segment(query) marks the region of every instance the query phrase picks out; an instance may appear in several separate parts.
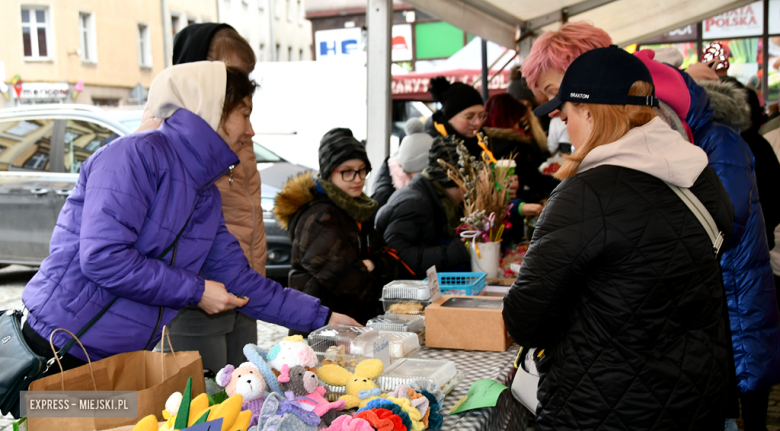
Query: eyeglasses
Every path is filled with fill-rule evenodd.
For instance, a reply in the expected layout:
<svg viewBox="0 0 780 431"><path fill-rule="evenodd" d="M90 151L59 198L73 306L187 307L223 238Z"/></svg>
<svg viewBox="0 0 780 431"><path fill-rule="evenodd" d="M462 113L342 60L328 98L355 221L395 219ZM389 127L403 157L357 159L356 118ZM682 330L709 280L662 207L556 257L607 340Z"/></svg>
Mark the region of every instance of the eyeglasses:
<svg viewBox="0 0 780 431"><path fill-rule="evenodd" d="M468 123L473 125L474 120L479 120L483 122L487 120L488 116L488 112L484 111L483 112L477 113L472 113L460 115L461 118L465 119Z"/></svg>
<svg viewBox="0 0 780 431"><path fill-rule="evenodd" d="M367 178L371 172L371 168L364 168L359 170L344 170L340 171L337 169L332 170L335 173L340 172L343 180L347 182L353 181L358 175L361 180Z"/></svg>

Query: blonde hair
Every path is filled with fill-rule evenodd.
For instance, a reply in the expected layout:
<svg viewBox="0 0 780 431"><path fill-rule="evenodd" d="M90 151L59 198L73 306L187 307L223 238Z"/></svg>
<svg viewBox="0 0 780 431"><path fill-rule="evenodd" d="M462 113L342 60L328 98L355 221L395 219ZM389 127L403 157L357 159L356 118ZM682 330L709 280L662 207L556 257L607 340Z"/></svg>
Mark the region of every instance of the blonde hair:
<svg viewBox="0 0 780 431"><path fill-rule="evenodd" d="M228 65L236 68L247 74L253 71L257 61L254 51L246 40L233 28L223 28L215 33L210 43L207 60L212 61L223 61ZM240 64L231 64L234 55L237 58Z"/></svg>
<svg viewBox="0 0 780 431"><path fill-rule="evenodd" d="M587 108L591 114L593 121L593 127L585 143L576 149L573 154L565 157L567 162L556 172L555 177L562 180L575 175L583 159L596 147L614 142L621 138L633 128L643 126L652 120L656 115L654 110L651 106L629 105L588 104ZM629 95L638 96L647 96L653 94L653 86L647 81L636 81L629 91ZM584 108L583 104L574 104L575 108L580 109Z"/></svg>

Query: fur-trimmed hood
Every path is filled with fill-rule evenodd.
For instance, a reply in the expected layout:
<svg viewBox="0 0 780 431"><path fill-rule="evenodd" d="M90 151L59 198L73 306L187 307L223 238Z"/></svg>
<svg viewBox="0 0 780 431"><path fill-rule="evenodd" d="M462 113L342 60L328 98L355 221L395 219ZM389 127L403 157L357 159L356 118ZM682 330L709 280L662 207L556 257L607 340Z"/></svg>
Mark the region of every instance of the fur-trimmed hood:
<svg viewBox="0 0 780 431"><path fill-rule="evenodd" d="M392 157L388 159L388 167L394 188L398 190L406 186L411 182L412 178L410 174L405 172L398 161L398 157Z"/></svg>
<svg viewBox="0 0 780 431"><path fill-rule="evenodd" d="M501 139L520 142L527 143L531 143L532 139L524 133L514 129L497 128L489 127L484 127L481 129L488 138L497 139Z"/></svg>
<svg viewBox="0 0 780 431"><path fill-rule="evenodd" d="M312 201L315 197L313 191L316 186L316 182L313 176L312 172L306 172L294 177L289 180L275 198L274 214L280 226L284 229L288 229L291 217L303 206Z"/></svg>
<svg viewBox="0 0 780 431"><path fill-rule="evenodd" d="M709 97L711 106L714 112L714 120L719 123L726 125L740 132L749 129L751 124L750 111L745 91L728 82L720 81L697 81L697 84L703 88L707 93Z"/></svg>

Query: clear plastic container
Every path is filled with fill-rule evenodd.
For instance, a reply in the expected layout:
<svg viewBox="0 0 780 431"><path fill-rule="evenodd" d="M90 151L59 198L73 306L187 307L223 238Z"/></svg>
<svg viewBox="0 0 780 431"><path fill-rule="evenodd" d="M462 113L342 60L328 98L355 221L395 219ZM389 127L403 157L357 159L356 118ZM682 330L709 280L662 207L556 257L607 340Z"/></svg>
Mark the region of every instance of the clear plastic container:
<svg viewBox="0 0 780 431"><path fill-rule="evenodd" d="M390 314L419 315L424 315L424 308L432 303L429 301L420 301L401 299L381 299L385 313Z"/></svg>
<svg viewBox="0 0 780 431"><path fill-rule="evenodd" d="M415 357L421 346L420 340L416 333L408 332L380 331L380 335L386 336L390 342L390 352L391 360L394 362L399 359L407 357Z"/></svg>
<svg viewBox="0 0 780 431"><path fill-rule="evenodd" d="M427 380L431 381L441 388L446 387L452 380L457 378L459 374L456 365L453 361L406 358L398 360L377 379L377 383L383 391L389 392L395 390L398 386L410 383L416 380Z"/></svg>
<svg viewBox="0 0 780 431"><path fill-rule="evenodd" d="M319 329L311 333L308 338L309 344L315 352L325 353L332 346L344 347L338 350L346 354L359 356L370 355L373 351L373 343L380 336L376 329L365 327L358 327L338 325L333 327L329 325Z"/></svg>
<svg viewBox="0 0 780 431"><path fill-rule="evenodd" d="M416 315L388 314L382 316L378 316L368 321L366 326L382 331L409 332L417 334L421 342L425 331L425 321L424 317Z"/></svg>
<svg viewBox="0 0 780 431"><path fill-rule="evenodd" d="M427 281L417 280L397 280L391 282L384 286L382 296L383 299L395 299L421 301L427 301L431 299L430 290Z"/></svg>

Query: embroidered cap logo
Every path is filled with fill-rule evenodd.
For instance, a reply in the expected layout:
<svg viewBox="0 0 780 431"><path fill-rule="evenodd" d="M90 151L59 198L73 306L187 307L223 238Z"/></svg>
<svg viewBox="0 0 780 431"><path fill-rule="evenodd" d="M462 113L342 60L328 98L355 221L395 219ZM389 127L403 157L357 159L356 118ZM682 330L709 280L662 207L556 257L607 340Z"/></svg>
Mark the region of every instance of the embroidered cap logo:
<svg viewBox="0 0 780 431"><path fill-rule="evenodd" d="M590 95L589 94L577 93L570 93L570 97L572 98L583 99L589 99Z"/></svg>

